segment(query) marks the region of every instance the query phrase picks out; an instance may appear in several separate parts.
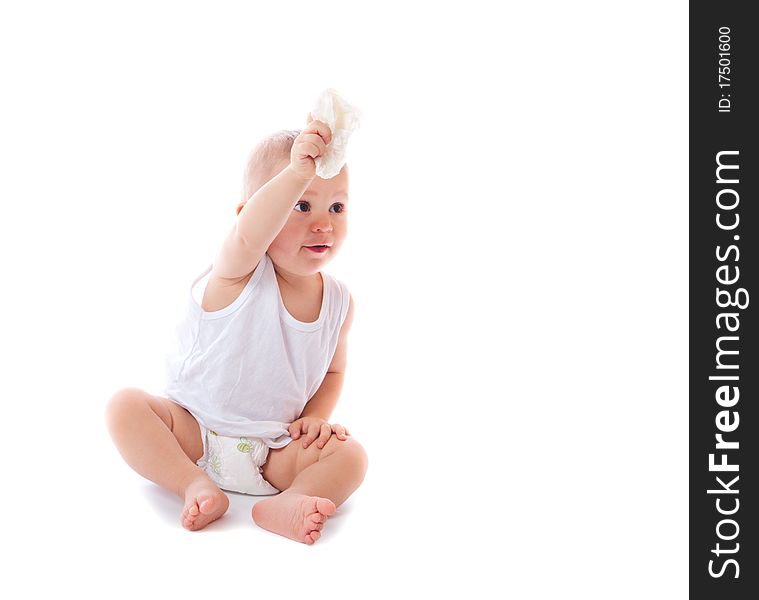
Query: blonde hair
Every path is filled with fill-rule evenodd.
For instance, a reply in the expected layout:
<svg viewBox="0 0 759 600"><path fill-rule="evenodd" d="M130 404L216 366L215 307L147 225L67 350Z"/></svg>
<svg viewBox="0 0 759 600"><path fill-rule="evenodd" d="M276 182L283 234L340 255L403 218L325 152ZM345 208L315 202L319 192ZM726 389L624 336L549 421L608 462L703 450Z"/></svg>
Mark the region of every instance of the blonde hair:
<svg viewBox="0 0 759 600"><path fill-rule="evenodd" d="M246 202L255 192L275 175L274 169L281 162L289 159L292 146L296 138L302 130L280 130L268 136L259 142L249 154L243 174L243 186L241 202Z"/></svg>

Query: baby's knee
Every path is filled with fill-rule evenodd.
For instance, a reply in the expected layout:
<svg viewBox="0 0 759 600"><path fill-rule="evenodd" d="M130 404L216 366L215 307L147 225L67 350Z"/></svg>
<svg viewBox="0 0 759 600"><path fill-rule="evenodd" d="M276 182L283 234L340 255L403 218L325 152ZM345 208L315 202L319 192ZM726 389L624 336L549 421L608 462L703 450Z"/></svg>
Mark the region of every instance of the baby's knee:
<svg viewBox="0 0 759 600"><path fill-rule="evenodd" d="M356 439L351 436L344 440L340 440L336 435L332 435L322 451L322 457L335 452L340 452L345 455L350 457L355 463L357 467L366 472L368 465L368 456L364 448Z"/></svg>
<svg viewBox="0 0 759 600"><path fill-rule="evenodd" d="M147 401L145 392L136 388L125 388L115 393L106 404L105 413L106 422L109 428L117 425L127 419L142 405L144 405Z"/></svg>

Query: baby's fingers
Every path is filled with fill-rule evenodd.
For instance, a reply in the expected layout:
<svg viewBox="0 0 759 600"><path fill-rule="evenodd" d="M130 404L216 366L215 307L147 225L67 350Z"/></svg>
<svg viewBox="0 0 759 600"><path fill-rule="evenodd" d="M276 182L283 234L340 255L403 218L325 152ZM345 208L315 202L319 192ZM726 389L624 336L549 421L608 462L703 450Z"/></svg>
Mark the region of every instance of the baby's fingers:
<svg viewBox="0 0 759 600"><path fill-rule="evenodd" d="M337 424L333 424L331 427L332 430L341 441L347 439L347 436L350 435L346 428L344 426Z"/></svg>
<svg viewBox="0 0 759 600"><path fill-rule="evenodd" d="M320 433L319 438L317 442L317 448L323 448L328 441L332 434L332 430L330 425L327 423L323 423L320 429Z"/></svg>
<svg viewBox="0 0 759 600"><path fill-rule="evenodd" d="M318 134L323 140L325 144L329 144L331 140L332 136L331 130L327 124L321 121L316 120L312 120L303 131L302 134Z"/></svg>
<svg viewBox="0 0 759 600"><path fill-rule="evenodd" d="M290 437L294 440L299 438L302 432L303 426L304 424L302 420L297 420L289 425L288 430Z"/></svg>
<svg viewBox="0 0 759 600"><path fill-rule="evenodd" d="M326 144L324 140L316 134L309 134L304 135L298 147L300 153L316 158L318 156L323 156L326 151Z"/></svg>
<svg viewBox="0 0 759 600"><path fill-rule="evenodd" d="M320 430L320 425L312 424L309 428L304 438L303 443L303 447L306 448L319 436Z"/></svg>

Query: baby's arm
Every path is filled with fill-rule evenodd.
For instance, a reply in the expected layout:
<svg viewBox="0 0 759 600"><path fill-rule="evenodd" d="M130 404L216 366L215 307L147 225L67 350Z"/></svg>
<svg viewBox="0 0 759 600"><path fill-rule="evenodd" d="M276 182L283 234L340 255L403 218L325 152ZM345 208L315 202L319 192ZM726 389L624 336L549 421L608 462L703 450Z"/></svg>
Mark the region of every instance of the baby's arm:
<svg viewBox="0 0 759 600"><path fill-rule="evenodd" d="M303 443L306 448L318 437L317 446L322 448L329 439L334 428L339 439L344 440L348 434L344 427L334 424L330 426L327 422L337 403L343 384L347 358L347 337L353 318L353 301L351 296L347 316L341 328L335 353L327 372L318 390L305 406L299 418L289 426L290 434L293 439L298 439L302 430L305 434ZM306 430L302 429L305 424Z"/></svg>
<svg viewBox="0 0 759 600"><path fill-rule="evenodd" d="M232 279L246 276L255 266L284 226L296 203L308 187L315 176L315 157L322 156L331 140L330 128L320 121L311 121L294 140L288 165L253 194L247 201L238 216L237 221L214 265L215 276Z"/></svg>

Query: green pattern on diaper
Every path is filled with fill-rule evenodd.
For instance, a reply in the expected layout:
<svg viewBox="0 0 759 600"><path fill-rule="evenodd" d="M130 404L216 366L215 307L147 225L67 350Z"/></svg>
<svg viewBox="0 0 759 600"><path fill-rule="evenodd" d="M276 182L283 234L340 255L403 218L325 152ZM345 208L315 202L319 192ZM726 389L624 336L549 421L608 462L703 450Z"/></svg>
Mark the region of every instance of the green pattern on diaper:
<svg viewBox="0 0 759 600"><path fill-rule="evenodd" d="M216 475L221 475L221 471L222 465L220 457L214 453L209 457L208 465Z"/></svg>
<svg viewBox="0 0 759 600"><path fill-rule="evenodd" d="M249 453L252 448L251 442L247 438L241 437L240 442L237 446L237 450L243 453Z"/></svg>

